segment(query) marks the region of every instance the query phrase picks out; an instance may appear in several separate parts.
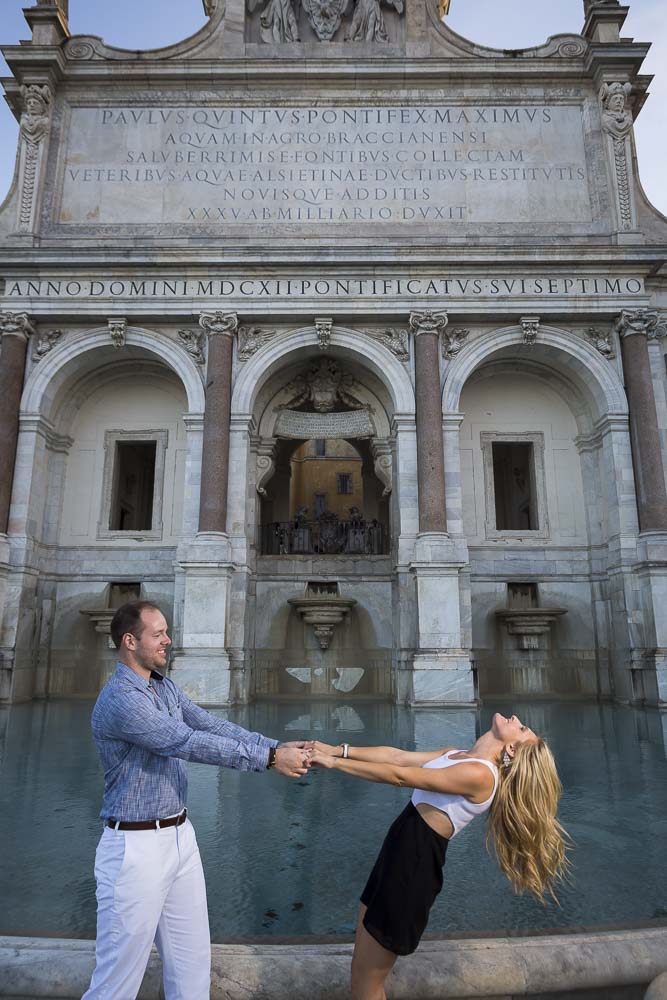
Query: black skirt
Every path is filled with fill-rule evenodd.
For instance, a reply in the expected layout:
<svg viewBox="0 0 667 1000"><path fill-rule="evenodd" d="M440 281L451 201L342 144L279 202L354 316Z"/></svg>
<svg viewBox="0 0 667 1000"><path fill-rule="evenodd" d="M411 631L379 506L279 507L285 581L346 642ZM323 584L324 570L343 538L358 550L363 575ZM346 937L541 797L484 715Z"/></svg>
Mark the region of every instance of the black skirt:
<svg viewBox="0 0 667 1000"><path fill-rule="evenodd" d="M390 827L360 900L368 908L362 923L367 931L381 946L397 955L406 955L415 951L427 924L430 910L443 885L443 870L448 841L432 829L422 818L411 801Z"/></svg>

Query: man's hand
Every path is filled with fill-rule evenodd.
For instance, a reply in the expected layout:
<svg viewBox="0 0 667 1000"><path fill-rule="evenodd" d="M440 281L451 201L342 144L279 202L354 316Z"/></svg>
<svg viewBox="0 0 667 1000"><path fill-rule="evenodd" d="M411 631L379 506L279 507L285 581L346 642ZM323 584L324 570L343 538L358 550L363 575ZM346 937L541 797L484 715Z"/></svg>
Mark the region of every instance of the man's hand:
<svg viewBox="0 0 667 1000"><path fill-rule="evenodd" d="M279 742L276 749L281 748L296 748L303 749L311 746L311 741L300 740L300 741L283 742Z"/></svg>
<svg viewBox="0 0 667 1000"><path fill-rule="evenodd" d="M292 778L296 778L306 774L308 770L309 752L302 749L295 745L288 745L282 744L276 749L274 769L285 776Z"/></svg>

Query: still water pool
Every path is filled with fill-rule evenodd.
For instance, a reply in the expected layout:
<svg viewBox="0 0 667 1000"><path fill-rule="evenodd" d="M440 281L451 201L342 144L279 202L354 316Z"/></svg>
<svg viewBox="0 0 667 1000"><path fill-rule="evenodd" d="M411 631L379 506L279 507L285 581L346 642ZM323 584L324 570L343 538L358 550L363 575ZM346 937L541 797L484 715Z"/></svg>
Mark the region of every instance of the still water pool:
<svg viewBox="0 0 667 1000"><path fill-rule="evenodd" d="M515 897L484 850L484 822L478 820L453 842L448 854L444 889L433 910L429 931L444 933L499 931L647 921L667 917L667 715L619 707L558 703L535 703L512 706L529 726L550 738L565 788L561 815L575 842L572 884L562 889L561 908ZM300 935L352 934L359 895L388 825L409 798L409 791L359 781L331 772L310 773L304 780L289 781L274 773L245 774L190 764L189 811L197 832L206 874L213 940ZM54 702L0 708L0 933L94 937L95 920L94 852L102 825L97 817L103 781L89 727L92 703ZM282 740L310 734L333 743L398 745L408 749L428 749L451 745L466 747L489 725L492 710L410 710L383 704L263 704L217 713Z"/></svg>

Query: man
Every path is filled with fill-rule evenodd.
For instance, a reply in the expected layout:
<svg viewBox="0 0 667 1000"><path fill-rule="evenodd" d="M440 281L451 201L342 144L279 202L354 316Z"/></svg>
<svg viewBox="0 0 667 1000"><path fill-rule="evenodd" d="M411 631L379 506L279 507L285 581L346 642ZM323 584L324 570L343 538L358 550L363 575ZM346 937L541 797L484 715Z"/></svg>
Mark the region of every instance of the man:
<svg viewBox="0 0 667 1000"><path fill-rule="evenodd" d="M165 1000L210 1000L210 939L204 877L194 831L186 815L187 776L185 760L260 772L268 768L294 779L306 773L308 756L303 743L281 743L217 718L191 702L177 685L164 676L170 642L165 618L156 604L137 600L119 607L111 621L111 636L119 652L117 669L98 697L92 716L93 734L104 770L104 795L101 815L106 824L97 849L95 868L98 908L96 967L85 1000L133 1000L139 991L154 939L162 958Z"/></svg>

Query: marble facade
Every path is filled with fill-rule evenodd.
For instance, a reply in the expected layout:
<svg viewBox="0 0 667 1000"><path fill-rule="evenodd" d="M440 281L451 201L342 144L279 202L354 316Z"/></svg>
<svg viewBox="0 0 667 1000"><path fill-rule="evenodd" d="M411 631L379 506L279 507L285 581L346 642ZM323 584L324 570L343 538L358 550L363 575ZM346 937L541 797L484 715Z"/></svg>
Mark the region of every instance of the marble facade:
<svg viewBox="0 0 667 1000"><path fill-rule="evenodd" d="M65 3L43 0L25 10L33 40L3 50L13 75L2 83L21 127L14 180L0 215L0 701L95 694L114 658L90 611L109 608L115 589L132 586L164 607L174 625L173 677L204 704L304 695L385 698L428 706L524 696L592 697L667 707L667 269L667 220L647 202L638 177L631 126L646 97L648 78L639 71L648 46L620 36L627 8L612 0L584 4L582 34L557 35L531 50L495 51L458 37L439 20L437 2L335 4L206 0L207 24L195 36L165 49L137 53L115 49L94 36L70 36ZM350 534L339 548L306 544L305 526L267 552L259 541L267 525L295 521L289 506L289 448L303 429L359 443L370 514L386 528L387 549ZM121 442L156 442L153 520L145 529L110 528L116 450ZM494 445L507 443L530 449L531 524L500 527ZM324 650L287 602L319 583L356 602ZM512 631L501 614L516 600L562 612L545 631ZM293 392L324 359L332 361L335 385L308 399Z"/></svg>

